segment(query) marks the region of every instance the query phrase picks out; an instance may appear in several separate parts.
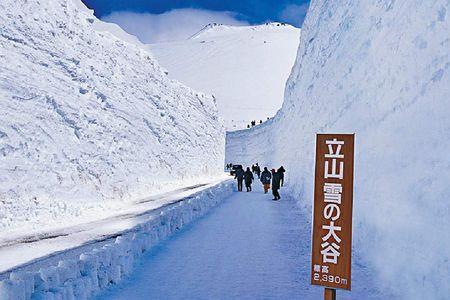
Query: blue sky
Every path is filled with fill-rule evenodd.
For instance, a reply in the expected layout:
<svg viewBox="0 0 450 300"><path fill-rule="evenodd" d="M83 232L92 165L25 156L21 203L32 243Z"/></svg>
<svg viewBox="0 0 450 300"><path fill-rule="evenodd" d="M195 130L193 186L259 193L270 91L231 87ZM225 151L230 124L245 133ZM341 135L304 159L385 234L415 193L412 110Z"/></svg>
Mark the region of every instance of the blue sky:
<svg viewBox="0 0 450 300"><path fill-rule="evenodd" d="M240 0L236 1L216 0L98 0L82 0L88 7L94 10L96 16L105 21L115 23L122 27L125 31L137 36L143 43L151 43L164 42L185 39L198 31L207 24L212 22L234 25L260 24L266 22L272 21L285 22L300 27L305 16L310 0Z"/></svg>
<svg viewBox="0 0 450 300"><path fill-rule="evenodd" d="M309 4L309 0L240 0L236 1L204 0L131 0L127 1L121 0L82 0L86 5L94 10L97 17L103 17L117 11L129 11L141 13L147 13L160 14L174 9L187 8L191 8L215 11L226 11L238 13L238 18L247 21L252 24L262 23L268 21L279 21L291 23L291 22L298 26L303 16L299 16L299 20L295 20L289 15L285 11L297 9L301 13L301 9Z"/></svg>

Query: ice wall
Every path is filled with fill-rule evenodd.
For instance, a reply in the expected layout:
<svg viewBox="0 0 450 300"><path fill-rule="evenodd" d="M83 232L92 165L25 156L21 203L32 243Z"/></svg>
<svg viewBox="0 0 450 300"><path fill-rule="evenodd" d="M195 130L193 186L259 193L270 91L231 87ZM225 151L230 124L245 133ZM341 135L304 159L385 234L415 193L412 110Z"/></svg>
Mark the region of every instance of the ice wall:
<svg viewBox="0 0 450 300"><path fill-rule="evenodd" d="M0 228L3 234L15 229L41 228L59 220L80 219L88 212L100 213L120 204L107 205L109 201L128 201L153 194L167 184L219 175L223 169L224 136L222 124L219 120L215 102L212 97L196 92L167 77L149 52L133 37L126 34L115 25L99 22L80 0L28 1L7 0L0 3L0 158Z"/></svg>
<svg viewBox="0 0 450 300"><path fill-rule="evenodd" d="M376 271L374 278L381 286L392 289L405 299L446 299L450 291L450 258L448 233L450 208L450 158L448 150L450 146L450 31L450 1L386 0L339 1L313 0L302 33L296 63L286 86L284 106L270 123L252 129L227 134L227 161L251 163L257 161L274 165L285 164L287 171L287 178L291 191L307 209L312 209L315 133L356 133L356 164L354 206L354 248Z"/></svg>

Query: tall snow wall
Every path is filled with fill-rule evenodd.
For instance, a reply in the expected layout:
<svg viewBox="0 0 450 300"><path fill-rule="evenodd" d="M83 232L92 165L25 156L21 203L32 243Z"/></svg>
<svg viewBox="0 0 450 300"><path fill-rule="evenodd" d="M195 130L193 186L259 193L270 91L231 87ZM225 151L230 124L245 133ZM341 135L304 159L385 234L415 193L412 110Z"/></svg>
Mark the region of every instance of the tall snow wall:
<svg viewBox="0 0 450 300"><path fill-rule="evenodd" d="M400 299L446 299L450 293L450 244L448 229L450 225L450 158L449 154L450 140L450 1L388 0L335 1L313 0L303 28L296 62L286 86L283 106L274 119L253 129L227 133L226 161L247 164L257 162L271 166L285 165L289 190L307 210L311 210L313 194L313 177L316 133L356 133L354 216L354 250L375 269L374 279L386 288L392 288Z"/></svg>
<svg viewBox="0 0 450 300"><path fill-rule="evenodd" d="M194 91L168 78L149 52L133 37L126 34L117 26L101 22L78 0L5 0L0 3L0 162L0 228L3 234L10 229L26 228L30 223L40 228L54 219L80 218L90 210L105 211L108 201L128 201L152 194L166 184L184 180L198 181L200 177L220 175L223 171L224 131L217 112L215 101L212 97Z"/></svg>

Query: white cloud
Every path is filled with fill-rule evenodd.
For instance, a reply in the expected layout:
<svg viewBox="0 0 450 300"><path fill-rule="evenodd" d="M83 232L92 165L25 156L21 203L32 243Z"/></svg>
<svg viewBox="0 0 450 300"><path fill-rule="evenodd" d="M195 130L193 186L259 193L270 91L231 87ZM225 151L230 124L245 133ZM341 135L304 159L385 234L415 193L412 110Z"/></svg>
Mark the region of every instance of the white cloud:
<svg viewBox="0 0 450 300"><path fill-rule="evenodd" d="M236 19L237 14L230 12L220 12L196 9L176 9L160 14L125 12L115 12L101 19L104 21L115 23L127 32L136 36L144 43L152 43L172 41L188 38L200 30L206 25L213 22L231 25L247 25L247 23Z"/></svg>
<svg viewBox="0 0 450 300"><path fill-rule="evenodd" d="M299 4L301 5L293 4L287 5L281 13L280 12L279 18L283 21L294 25L300 27L302 24L308 10L309 5L305 3L306 4Z"/></svg>

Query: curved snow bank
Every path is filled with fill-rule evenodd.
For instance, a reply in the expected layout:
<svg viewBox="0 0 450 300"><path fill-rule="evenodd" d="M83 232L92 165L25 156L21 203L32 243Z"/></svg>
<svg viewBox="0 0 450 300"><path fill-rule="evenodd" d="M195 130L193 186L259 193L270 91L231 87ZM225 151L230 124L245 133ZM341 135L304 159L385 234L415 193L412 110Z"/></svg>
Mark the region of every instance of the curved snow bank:
<svg viewBox="0 0 450 300"><path fill-rule="evenodd" d="M93 294L110 285L118 282L132 272L134 263L150 248L187 224L203 215L228 197L233 190L233 183L228 181L184 199L176 204L168 206L155 212L155 215L146 222L137 226L132 230L122 233L116 238L98 248L93 249L75 257L71 257L70 253L65 252L57 255L62 259L57 265L45 267L36 271L18 270L11 272L8 279L0 281L0 299L90 299Z"/></svg>
<svg viewBox="0 0 450 300"><path fill-rule="evenodd" d="M450 258L448 234L450 206L450 166L449 162L450 134L450 51L450 31L449 2L445 0L427 1L388 0L384 1L331 1L320 0L312 2L302 33L296 64L286 86L285 100L282 108L271 124L250 130L228 134L227 160L250 162L258 161L287 166L287 180L295 196L310 210L313 193L313 167L315 133L335 132L356 133L356 164L354 206L354 249L377 269L376 280L408 299L445 299L450 292Z"/></svg>
<svg viewBox="0 0 450 300"><path fill-rule="evenodd" d="M225 162L228 163L238 163L244 166L250 166L256 162L261 166L275 167L279 162L276 158L276 145L273 144L277 142L278 137L270 133L275 126L274 123L279 119L271 119L251 129L247 129L236 131L226 132L226 139Z"/></svg>
<svg viewBox="0 0 450 300"><path fill-rule="evenodd" d="M100 22L79 0L31 1L6 0L0 3L0 100L0 229L4 235L10 230L40 228L87 217L93 218L109 209L120 209L123 202L159 193L168 185L173 186L199 181L199 177L221 176L223 170L224 133L213 98L194 91L167 77L151 55L137 40L121 31L117 26Z"/></svg>

